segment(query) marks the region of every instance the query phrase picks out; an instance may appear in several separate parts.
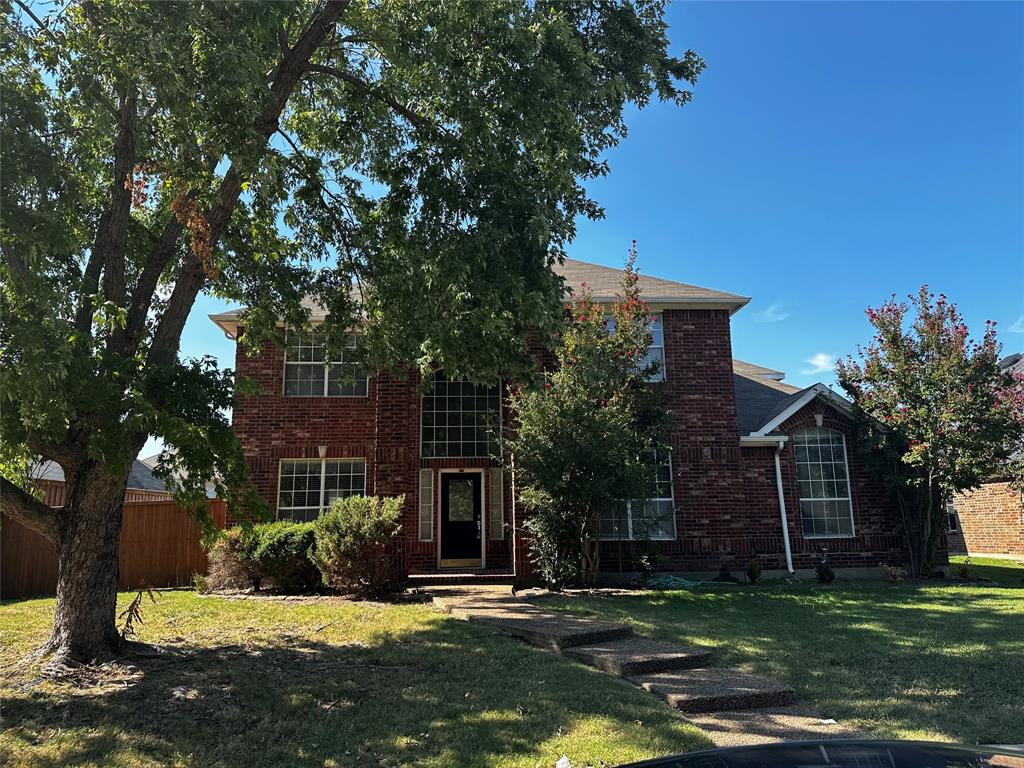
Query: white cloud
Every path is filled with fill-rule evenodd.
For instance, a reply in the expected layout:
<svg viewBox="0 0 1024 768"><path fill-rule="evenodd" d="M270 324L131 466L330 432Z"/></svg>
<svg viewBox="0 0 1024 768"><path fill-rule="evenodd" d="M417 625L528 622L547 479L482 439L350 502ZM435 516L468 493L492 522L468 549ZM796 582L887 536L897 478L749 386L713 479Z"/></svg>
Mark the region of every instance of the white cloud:
<svg viewBox="0 0 1024 768"><path fill-rule="evenodd" d="M786 320L791 314L782 302L775 302L763 310L754 314L754 322L763 324L780 322Z"/></svg>
<svg viewBox="0 0 1024 768"><path fill-rule="evenodd" d="M801 371L805 375L824 373L832 373L835 367L835 357L826 353L818 353L805 360L810 367Z"/></svg>
<svg viewBox="0 0 1024 768"><path fill-rule="evenodd" d="M1006 332L1017 334L1024 333L1024 315L1019 316L1015 322L1009 326L1006 330Z"/></svg>

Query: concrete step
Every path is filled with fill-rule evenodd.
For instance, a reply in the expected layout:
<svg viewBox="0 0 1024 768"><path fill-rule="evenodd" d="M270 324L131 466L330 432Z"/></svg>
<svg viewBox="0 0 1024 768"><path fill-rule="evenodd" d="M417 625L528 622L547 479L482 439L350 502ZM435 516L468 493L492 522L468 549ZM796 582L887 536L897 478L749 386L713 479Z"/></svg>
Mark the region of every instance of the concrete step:
<svg viewBox="0 0 1024 768"><path fill-rule="evenodd" d="M707 666L712 654L711 649L705 647L667 643L640 636L634 636L618 640L569 648L564 651L565 656L615 675L630 676Z"/></svg>
<svg viewBox="0 0 1024 768"><path fill-rule="evenodd" d="M785 685L771 679L722 668L703 668L699 669L669 671L644 675L629 676L629 680L661 698L674 708L684 712L710 712L784 706L796 703L796 696L792 689Z"/></svg>
<svg viewBox="0 0 1024 768"><path fill-rule="evenodd" d="M516 575L510 571L469 571L465 572L437 572L409 573L407 585L414 588L461 585L485 586L502 585L513 585L516 580Z"/></svg>
<svg viewBox="0 0 1024 768"><path fill-rule="evenodd" d="M718 747L727 747L786 741L852 738L865 738L863 734L841 723L831 723L808 707L801 705L687 715L687 719L699 727Z"/></svg>
<svg viewBox="0 0 1024 768"><path fill-rule="evenodd" d="M546 611L533 604L512 602L503 594L464 595L434 597L434 604L443 610L459 618L490 627L501 633L521 639L538 646L559 651L567 648L610 641L632 636L632 628L627 625L605 622Z"/></svg>
<svg viewBox="0 0 1024 768"><path fill-rule="evenodd" d="M632 636L634 630L628 625L582 619L562 614L532 615L483 615L475 613L468 616L469 621L489 626L504 634L519 638L537 646L559 651L573 647L621 639Z"/></svg>

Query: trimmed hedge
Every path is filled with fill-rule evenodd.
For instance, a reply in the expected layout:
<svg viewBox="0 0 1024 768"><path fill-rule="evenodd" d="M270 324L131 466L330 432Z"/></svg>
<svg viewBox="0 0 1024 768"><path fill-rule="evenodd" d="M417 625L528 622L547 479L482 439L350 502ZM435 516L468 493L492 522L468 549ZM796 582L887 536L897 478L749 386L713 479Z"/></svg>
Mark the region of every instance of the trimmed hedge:
<svg viewBox="0 0 1024 768"><path fill-rule="evenodd" d="M310 555L322 575L324 584L359 597L372 597L397 589L401 583L393 543L401 528L399 521L405 496L379 498L375 497L354 496L336 500L330 509L313 522L316 544Z"/></svg>

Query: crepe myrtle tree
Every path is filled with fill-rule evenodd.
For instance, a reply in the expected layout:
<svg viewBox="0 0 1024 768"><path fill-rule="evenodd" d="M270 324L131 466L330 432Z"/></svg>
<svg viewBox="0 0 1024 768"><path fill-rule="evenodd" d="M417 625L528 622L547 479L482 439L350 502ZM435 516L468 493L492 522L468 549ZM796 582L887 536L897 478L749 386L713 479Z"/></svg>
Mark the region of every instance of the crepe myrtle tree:
<svg viewBox="0 0 1024 768"><path fill-rule="evenodd" d="M575 217L602 214L582 184L609 171L602 154L625 134L624 108L656 97L682 106L704 65L694 52L670 56L661 0L415 3L378 1L145 3L111 0L35 4L29 0L4 0L0 44L3 89L0 302L0 442L59 463L68 483L67 505L50 510L9 478L2 483L2 511L56 543L59 561L56 618L46 650L59 658L90 659L120 650L114 615L122 499L131 462L150 435L167 444L158 470L185 503L202 499L202 483L212 478L231 505L258 503L246 485L246 467L225 415L236 394L231 372L219 371L211 359L182 360L177 353L184 323L200 293L246 304L241 343L249 350L280 337L279 322L297 329L308 321L303 296L325 309L327 345L339 350L348 330L359 327L366 369L434 365L479 381L524 364L526 328L549 334L559 325L562 287L552 268L573 236Z"/></svg>
<svg viewBox="0 0 1024 768"><path fill-rule="evenodd" d="M661 364L644 360L651 341L651 315L640 295L635 267L635 242L624 269L620 295L608 312L615 325L611 334L605 307L596 303L586 285L572 299L558 343L554 344L555 366L531 385L511 390L509 400L517 423L502 445L513 463L518 491L530 513L524 524L533 561L548 586L559 590L566 582L582 577L591 582L596 576L599 563L596 533L600 516L617 512L629 499L642 500L655 471L650 452L667 444L670 426L669 413L664 407L662 385L648 382Z"/></svg>
<svg viewBox="0 0 1024 768"><path fill-rule="evenodd" d="M943 527L945 504L957 492L977 487L982 481L1008 467L1024 433L1024 381L1000 370L995 323L988 321L981 341L973 341L956 304L922 286L907 302L898 302L894 296L878 308L866 310L876 335L868 346L859 350L859 361L850 357L838 363L838 381L853 400L873 456L896 499L903 518L913 573L927 576L934 568L934 555Z"/></svg>

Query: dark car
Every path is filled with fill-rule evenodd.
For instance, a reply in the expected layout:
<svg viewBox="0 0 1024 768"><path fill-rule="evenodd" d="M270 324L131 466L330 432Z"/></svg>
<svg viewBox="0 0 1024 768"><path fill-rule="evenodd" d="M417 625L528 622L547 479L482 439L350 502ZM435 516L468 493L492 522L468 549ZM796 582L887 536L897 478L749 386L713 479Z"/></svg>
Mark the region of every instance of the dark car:
<svg viewBox="0 0 1024 768"><path fill-rule="evenodd" d="M702 751L638 762L620 768L818 768L989 768L1024 768L1024 748L1008 746L959 746L950 744L904 741L857 740L847 740L787 742Z"/></svg>

